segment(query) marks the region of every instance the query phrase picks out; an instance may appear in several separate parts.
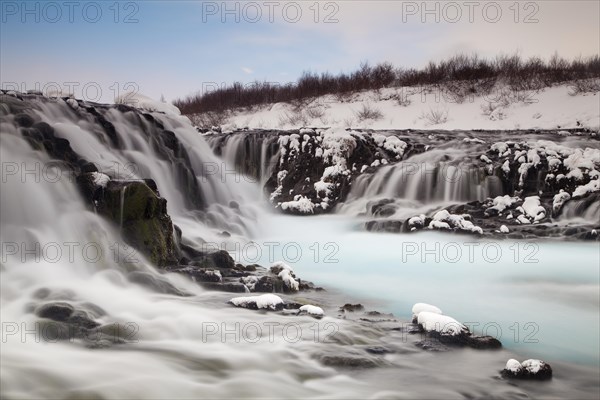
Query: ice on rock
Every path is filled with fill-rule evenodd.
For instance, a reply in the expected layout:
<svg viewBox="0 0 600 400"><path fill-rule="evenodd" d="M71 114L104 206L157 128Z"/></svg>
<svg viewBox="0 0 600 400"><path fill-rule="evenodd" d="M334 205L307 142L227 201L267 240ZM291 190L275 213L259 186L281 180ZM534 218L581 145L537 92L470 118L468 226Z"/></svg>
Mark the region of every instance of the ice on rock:
<svg viewBox="0 0 600 400"><path fill-rule="evenodd" d="M237 297L230 300L230 303L237 307L256 309L278 310L283 308L284 302L279 296L272 294L262 294L264 295L255 296Z"/></svg>
<svg viewBox="0 0 600 400"><path fill-rule="evenodd" d="M503 233L509 233L509 230L507 226L506 225L502 225L500 228L500 232Z"/></svg>

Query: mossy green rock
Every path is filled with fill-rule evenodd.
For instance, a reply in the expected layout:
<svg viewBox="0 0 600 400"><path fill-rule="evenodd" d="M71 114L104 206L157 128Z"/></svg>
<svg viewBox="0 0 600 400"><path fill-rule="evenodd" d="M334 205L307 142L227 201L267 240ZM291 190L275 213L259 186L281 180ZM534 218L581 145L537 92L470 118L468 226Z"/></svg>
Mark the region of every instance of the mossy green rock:
<svg viewBox="0 0 600 400"><path fill-rule="evenodd" d="M97 205L98 212L111 220L119 226L126 242L145 255L156 265L161 266L176 264L178 259L173 233L173 225L170 217L167 213L167 200L158 196L158 192L150 187L148 182L140 180L141 181L110 181L104 190Z"/></svg>

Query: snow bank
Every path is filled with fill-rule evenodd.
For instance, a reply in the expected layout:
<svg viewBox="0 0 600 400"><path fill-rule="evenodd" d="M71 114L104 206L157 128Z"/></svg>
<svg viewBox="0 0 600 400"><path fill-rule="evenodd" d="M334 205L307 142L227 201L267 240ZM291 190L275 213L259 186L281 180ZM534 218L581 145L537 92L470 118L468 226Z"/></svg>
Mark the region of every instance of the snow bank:
<svg viewBox="0 0 600 400"><path fill-rule="evenodd" d="M534 97L535 102L527 104L523 102L515 102L505 107L497 107L491 115L482 111L482 107L490 102L489 96L474 96L461 103L451 100L451 96L446 96L435 93L425 96L423 94L428 88L419 87L387 88L377 91L367 91L353 94L350 100L343 101L333 96L324 96L316 99L306 107L311 108L325 103L327 107L321 107L322 115L313 118L301 110L303 117L300 125L343 128L347 127L377 129L416 129L471 130L475 129L496 130L535 129L577 128L582 126L594 129L600 128L600 110L598 106L598 95L570 95L569 83L544 89L538 93L524 92L521 97ZM281 116L298 113L289 104L275 104L252 110L239 109L233 111L230 122L240 128L246 127L250 128L277 129L300 128L289 123L289 119ZM355 113L357 107L366 102L383 114L381 119L363 122L357 120ZM432 125L421 116L437 109L447 110L448 120ZM411 103L407 106L401 106L389 97L399 93ZM499 87L494 90L499 94L503 89Z"/></svg>
<svg viewBox="0 0 600 400"><path fill-rule="evenodd" d="M153 112L155 111L177 116L181 115L180 110L175 106L169 103L165 103L157 101L139 93L128 92L117 97L115 101L116 104L124 104L140 109Z"/></svg>

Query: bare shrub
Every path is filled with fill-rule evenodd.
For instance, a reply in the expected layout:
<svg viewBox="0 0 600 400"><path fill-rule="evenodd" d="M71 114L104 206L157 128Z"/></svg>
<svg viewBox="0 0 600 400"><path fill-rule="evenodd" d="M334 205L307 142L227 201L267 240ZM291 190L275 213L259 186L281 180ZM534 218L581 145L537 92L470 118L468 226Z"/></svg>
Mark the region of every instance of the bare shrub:
<svg viewBox="0 0 600 400"><path fill-rule="evenodd" d="M569 90L569 95L574 96L580 94L593 93L600 92L600 79L587 79L583 80L578 80L574 81L569 84L570 92Z"/></svg>
<svg viewBox="0 0 600 400"><path fill-rule="evenodd" d="M306 115L300 110L297 111L285 112L279 115L279 120L280 126L290 125L293 126L302 126L308 124L308 119Z"/></svg>
<svg viewBox="0 0 600 400"><path fill-rule="evenodd" d="M305 111L307 116L313 119L318 119L322 118L325 114L325 112L322 106L318 105L313 105L315 106L311 106L307 107Z"/></svg>
<svg viewBox="0 0 600 400"><path fill-rule="evenodd" d="M503 83L516 91L538 91L554 84L573 81L573 94L596 92L599 85L587 82L579 84L574 82L600 79L600 56L570 60L566 60L556 55L547 61L534 57L526 59L517 54L487 59L474 55L460 54L438 62L431 62L422 69L408 69L394 68L390 63L384 63L373 66L363 62L355 72L338 74L305 72L296 82L283 84L257 81L247 84L239 82L204 93L198 93L175 101L174 104L186 115L211 111L219 112L262 104L301 102L298 107L305 105L302 101L326 95L334 95L340 102L346 102L356 93L367 90L398 87L433 86L437 88L448 86L448 90L457 102L461 102L471 94L487 94L497 82Z"/></svg>
<svg viewBox="0 0 600 400"><path fill-rule="evenodd" d="M383 114L377 109L373 107L367 103L363 103L361 108L357 111L353 112L358 120L358 121L371 120L377 120L383 118Z"/></svg>
<svg viewBox="0 0 600 400"><path fill-rule="evenodd" d="M490 116L495 110L497 107L498 106L494 103L489 101L487 101L481 104L481 106L482 114L486 116Z"/></svg>
<svg viewBox="0 0 600 400"><path fill-rule="evenodd" d="M192 123L196 126L202 128L210 129L214 126L219 126L223 125L227 123L229 119L228 113L224 112L217 112L211 111L206 113L194 114L190 115L189 117Z"/></svg>
<svg viewBox="0 0 600 400"><path fill-rule="evenodd" d="M421 115L421 119L424 119L428 125L436 125L441 124L447 122L448 118L448 110L440 108L430 108L428 112L423 112Z"/></svg>

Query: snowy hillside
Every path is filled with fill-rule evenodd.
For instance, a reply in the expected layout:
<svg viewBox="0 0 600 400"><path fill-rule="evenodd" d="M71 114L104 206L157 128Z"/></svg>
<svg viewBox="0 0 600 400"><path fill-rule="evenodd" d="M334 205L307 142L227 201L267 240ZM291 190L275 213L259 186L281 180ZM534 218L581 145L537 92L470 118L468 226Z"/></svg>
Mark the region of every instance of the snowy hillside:
<svg viewBox="0 0 600 400"><path fill-rule="evenodd" d="M536 91L515 91L505 88L500 88L485 96L471 94L460 96L435 88L392 88L357 93L344 97L328 95L298 104L279 103L247 109L238 109L223 115L219 115L218 122L224 132L245 128L256 129L287 129L305 126L314 127L336 127L370 129L475 129L498 130L534 129L587 128L595 130L600 127L600 97L597 92L580 94L574 94L571 85L560 85ZM199 126L206 127L211 120L204 115L194 115L190 118Z"/></svg>

